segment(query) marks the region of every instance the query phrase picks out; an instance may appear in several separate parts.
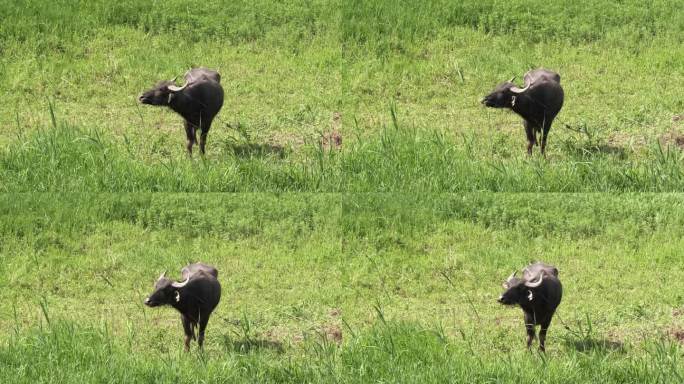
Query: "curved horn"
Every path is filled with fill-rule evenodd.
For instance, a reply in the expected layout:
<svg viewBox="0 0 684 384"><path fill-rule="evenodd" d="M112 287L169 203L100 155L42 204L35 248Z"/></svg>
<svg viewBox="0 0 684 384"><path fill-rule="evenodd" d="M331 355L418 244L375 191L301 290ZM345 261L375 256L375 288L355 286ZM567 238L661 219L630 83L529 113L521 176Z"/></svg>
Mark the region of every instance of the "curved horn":
<svg viewBox="0 0 684 384"><path fill-rule="evenodd" d="M187 83L182 86L179 87L174 85L170 85L167 87L170 91L174 92L177 92L183 90L187 85Z"/></svg>
<svg viewBox="0 0 684 384"><path fill-rule="evenodd" d="M511 83L515 80L517 76L514 76L507 82Z"/></svg>
<svg viewBox="0 0 684 384"><path fill-rule="evenodd" d="M543 273L541 273L540 272L538 281L534 282L530 281L526 281L524 284L528 287L533 288L540 286L543 281Z"/></svg>
<svg viewBox="0 0 684 384"><path fill-rule="evenodd" d="M503 288L506 289L510 288L510 281L514 278L517 271L514 271L506 280L503 284Z"/></svg>
<svg viewBox="0 0 684 384"><path fill-rule="evenodd" d="M530 83L523 88L521 88L514 86L513 86L510 88L511 92L516 93L514 94L519 94L524 92L528 90L531 85Z"/></svg>
<svg viewBox="0 0 684 384"><path fill-rule="evenodd" d="M177 288L181 288L185 286L189 281L189 276L185 281L181 283L175 282L171 283L172 287Z"/></svg>
<svg viewBox="0 0 684 384"><path fill-rule="evenodd" d="M158 278L157 280L159 280L165 277L166 273L166 271L164 271Z"/></svg>

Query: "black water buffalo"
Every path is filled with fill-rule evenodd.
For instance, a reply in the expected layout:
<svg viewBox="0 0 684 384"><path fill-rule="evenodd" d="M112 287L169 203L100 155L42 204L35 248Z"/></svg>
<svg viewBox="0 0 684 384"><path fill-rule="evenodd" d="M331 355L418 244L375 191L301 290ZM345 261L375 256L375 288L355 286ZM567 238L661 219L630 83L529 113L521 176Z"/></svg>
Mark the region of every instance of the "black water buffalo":
<svg viewBox="0 0 684 384"><path fill-rule="evenodd" d="M187 139L186 147L189 155L192 155L192 147L197 141L197 130L201 130L199 144L201 154L205 154L206 139L213 120L223 106L224 92L220 82L220 74L213 70L205 68L193 68L184 74L185 84L179 87L175 85L174 80L160 82L153 88L144 92L139 97L139 103L160 106L167 106L183 117Z"/></svg>
<svg viewBox="0 0 684 384"><path fill-rule="evenodd" d="M537 133L541 132L541 154L545 154L547 137L552 123L561 109L564 101L564 92L560 84L560 77L557 73L543 69L537 69L527 72L524 76L524 88L519 88L512 83L513 80L500 84L493 92L483 98L482 102L485 106L495 108L507 108L512 110L523 118L528 141L527 152L531 155L533 146L538 145Z"/></svg>
<svg viewBox="0 0 684 384"><path fill-rule="evenodd" d="M162 305L170 305L180 312L185 336L185 350L188 351L192 339L196 339L202 349L206 327L211 314L220 301L221 287L217 279L218 271L213 267L200 263L195 263L184 267L181 272L183 281L179 282L172 281L165 276L165 272L156 280L154 291L149 297L145 299L144 304L150 307L154 307ZM199 333L197 339L195 335L195 329L199 324Z"/></svg>
<svg viewBox="0 0 684 384"><path fill-rule="evenodd" d="M523 271L523 278L515 277L515 271L503 284L505 291L498 300L501 304L510 305L519 305L523 310L526 330L528 335L527 346L529 348L535 336L535 326L540 324L539 340L540 350L545 352L545 344L546 334L552 318L562 298L562 286L558 277L558 270L552 266L538 262L527 266Z"/></svg>

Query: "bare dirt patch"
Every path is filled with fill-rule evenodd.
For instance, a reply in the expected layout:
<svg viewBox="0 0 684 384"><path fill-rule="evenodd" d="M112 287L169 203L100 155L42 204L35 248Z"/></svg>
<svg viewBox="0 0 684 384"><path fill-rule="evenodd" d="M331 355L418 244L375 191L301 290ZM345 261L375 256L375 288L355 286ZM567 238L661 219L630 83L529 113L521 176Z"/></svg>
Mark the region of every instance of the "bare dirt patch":
<svg viewBox="0 0 684 384"><path fill-rule="evenodd" d="M294 148L300 147L305 144L305 138L300 134L291 133L287 132L278 132L270 135L267 139L267 144L274 146L279 146L283 147L290 146Z"/></svg>
<svg viewBox="0 0 684 384"><path fill-rule="evenodd" d="M339 131L335 130L327 133L322 136L320 142L321 146L326 150L339 150L342 146L342 137Z"/></svg>
<svg viewBox="0 0 684 384"><path fill-rule="evenodd" d="M684 329L678 328L672 328L669 333L673 340L674 340L682 344L684 344Z"/></svg>
<svg viewBox="0 0 684 384"><path fill-rule="evenodd" d="M659 141L662 147L675 147L680 149L684 149L684 133L673 129L663 134L659 137Z"/></svg>
<svg viewBox="0 0 684 384"><path fill-rule="evenodd" d="M340 112L334 112L332 116L331 123L331 130L328 132L323 134L320 140L321 147L325 150L336 150L341 148L342 144L342 136L340 131L342 124L342 116Z"/></svg>
<svg viewBox="0 0 684 384"><path fill-rule="evenodd" d="M328 324L323 326L321 330L322 335L329 341L333 342L337 344L341 344L343 339L342 329L337 325L332 324Z"/></svg>
<svg viewBox="0 0 684 384"><path fill-rule="evenodd" d="M607 138L606 142L606 146L616 148L623 148L627 147L633 149L641 147L647 145L647 141L646 137L619 132L614 132Z"/></svg>

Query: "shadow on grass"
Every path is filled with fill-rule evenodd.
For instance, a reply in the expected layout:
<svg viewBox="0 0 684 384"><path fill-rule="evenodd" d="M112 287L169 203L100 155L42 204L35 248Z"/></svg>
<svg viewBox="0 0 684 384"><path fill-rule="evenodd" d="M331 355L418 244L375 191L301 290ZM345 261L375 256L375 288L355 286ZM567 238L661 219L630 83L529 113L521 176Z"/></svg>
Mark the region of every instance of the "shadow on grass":
<svg viewBox="0 0 684 384"><path fill-rule="evenodd" d="M278 145L255 143L224 143L224 149L228 152L233 153L236 157L245 158L275 156L281 159L285 157L286 152L283 146Z"/></svg>
<svg viewBox="0 0 684 384"><path fill-rule="evenodd" d="M246 353L255 351L270 350L280 354L284 352L284 347L282 342L263 339L245 339L235 340L225 335L223 342L224 345L227 350L237 352Z"/></svg>
<svg viewBox="0 0 684 384"><path fill-rule="evenodd" d="M627 159L627 151L624 147L607 144L601 144L593 146L590 147L582 148L582 150L589 152L614 156L620 159Z"/></svg>
<svg viewBox="0 0 684 384"><path fill-rule="evenodd" d="M589 156L594 157L602 155L611 156L621 160L626 160L628 157L628 150L621 146L609 144L591 144L587 145L565 144L566 150L576 156Z"/></svg>
<svg viewBox="0 0 684 384"><path fill-rule="evenodd" d="M578 339L572 338L567 338L563 343L569 348L574 349L579 352L597 352L601 353L616 352L625 352L624 343L623 342L605 339L587 338Z"/></svg>

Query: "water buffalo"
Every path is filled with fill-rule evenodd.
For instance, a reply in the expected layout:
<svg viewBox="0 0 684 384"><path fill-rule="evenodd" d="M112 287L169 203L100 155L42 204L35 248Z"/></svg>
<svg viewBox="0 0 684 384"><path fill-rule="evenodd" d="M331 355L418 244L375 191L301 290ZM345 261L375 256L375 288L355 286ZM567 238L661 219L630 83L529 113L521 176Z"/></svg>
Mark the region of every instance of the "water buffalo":
<svg viewBox="0 0 684 384"><path fill-rule="evenodd" d="M546 334L552 318L562 298L562 286L558 277L558 270L552 266L539 262L527 266L523 271L523 278L516 277L515 272L502 284L505 290L498 300L500 304L511 305L518 305L523 309L526 330L528 335L527 346L529 348L535 336L535 326L540 324L539 341L540 351L545 351L545 344Z"/></svg>
<svg viewBox="0 0 684 384"><path fill-rule="evenodd" d="M186 147L189 155L192 155L192 147L197 141L196 131L200 129L200 137L199 144L201 155L205 154L206 141L209 130L215 117L222 108L224 96L224 92L220 82L220 74L213 70L205 68L195 68L186 72L184 85L179 87L175 85L174 80L159 82L155 87L142 93L139 97L139 103L160 106L167 106L183 117L187 139Z"/></svg>
<svg viewBox="0 0 684 384"><path fill-rule="evenodd" d="M144 304L150 307L165 305L170 305L180 312L185 336L185 350L188 351L192 339L196 339L201 350L203 344L206 327L211 314L220 301L221 287L217 279L218 271L214 267L201 263L195 263L184 267L181 271L183 282L176 282L168 279L163 272L155 283L154 292L144 300ZM195 338L195 329L199 324L199 336Z"/></svg>
<svg viewBox="0 0 684 384"><path fill-rule="evenodd" d="M524 125L528 141L527 152L531 156L533 146L538 145L537 133L541 132L541 152L544 156L548 133L552 123L561 109L564 101L564 93L560 83L560 77L557 73L543 69L537 69L527 72L524 76L524 88L519 88L512 83L513 79L500 85L493 91L482 99L482 103L487 107L498 108L507 108L512 110L524 119Z"/></svg>

